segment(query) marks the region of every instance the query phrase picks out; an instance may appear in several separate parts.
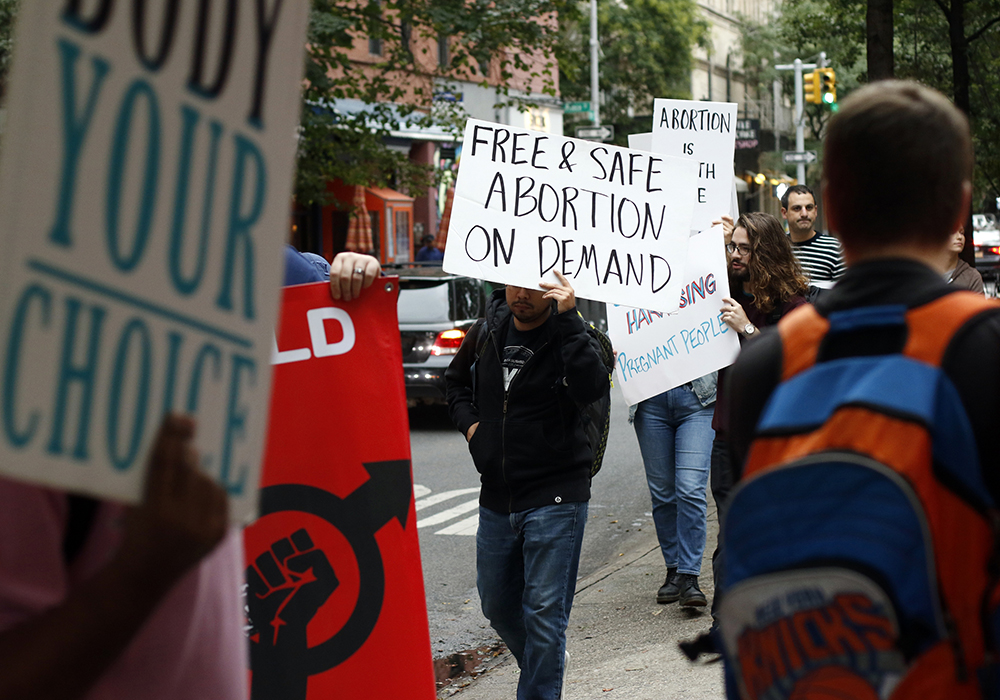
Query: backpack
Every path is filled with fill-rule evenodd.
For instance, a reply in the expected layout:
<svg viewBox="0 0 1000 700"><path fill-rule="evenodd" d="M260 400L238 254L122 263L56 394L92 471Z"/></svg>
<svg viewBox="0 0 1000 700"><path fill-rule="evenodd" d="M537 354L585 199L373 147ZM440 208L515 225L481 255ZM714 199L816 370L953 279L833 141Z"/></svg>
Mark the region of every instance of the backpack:
<svg viewBox="0 0 1000 700"><path fill-rule="evenodd" d="M732 493L722 527L724 558L715 642L725 661L726 695L732 700L906 699L917 698L960 700L998 696L994 682L994 642L1000 629L998 608L997 509L983 482L974 435L956 388L941 369L941 360L957 331L977 314L1000 306L970 293L953 293L911 311L902 306L858 308L821 317L811 305L797 309L778 324L783 346L782 380L762 412L740 481Z"/></svg>
<svg viewBox="0 0 1000 700"><path fill-rule="evenodd" d="M612 374L615 366L615 357L611 342L607 335L600 331L591 323L586 321L577 310L584 323L587 333L599 343L601 350L601 359L609 375L608 390L598 399L589 403L576 402L578 410L587 440L594 456L590 472L591 479L600 471L606 449L610 423ZM489 335L481 331L485 328L485 321L479 321L480 326L476 349L476 358L481 356Z"/></svg>

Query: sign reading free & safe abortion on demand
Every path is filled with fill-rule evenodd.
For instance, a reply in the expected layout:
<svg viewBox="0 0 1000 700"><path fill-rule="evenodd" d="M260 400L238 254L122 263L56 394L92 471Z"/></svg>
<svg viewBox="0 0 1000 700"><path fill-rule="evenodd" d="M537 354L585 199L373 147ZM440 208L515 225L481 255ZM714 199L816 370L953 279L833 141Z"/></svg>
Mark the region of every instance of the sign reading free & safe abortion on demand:
<svg viewBox="0 0 1000 700"><path fill-rule="evenodd" d="M140 498L148 449L166 410L194 414L203 469L228 490L234 520L254 514L270 393L270 357L281 283L308 7L306 2L163 3L63 0L26 0L21 3L0 175L0 364L0 469L11 477L131 502Z"/></svg>
<svg viewBox="0 0 1000 700"><path fill-rule="evenodd" d="M697 181L697 162L472 120L467 124L443 268L449 272L536 289L541 280L556 282L555 270L568 277L578 297L666 311L676 310L681 289Z"/></svg>
<svg viewBox="0 0 1000 700"><path fill-rule="evenodd" d="M698 183L692 225L693 232L707 231L720 215L730 213L733 184L737 104L731 103L689 101L658 98L654 100L654 111L652 127L652 151L661 157L668 155L694 160L698 165Z"/></svg>

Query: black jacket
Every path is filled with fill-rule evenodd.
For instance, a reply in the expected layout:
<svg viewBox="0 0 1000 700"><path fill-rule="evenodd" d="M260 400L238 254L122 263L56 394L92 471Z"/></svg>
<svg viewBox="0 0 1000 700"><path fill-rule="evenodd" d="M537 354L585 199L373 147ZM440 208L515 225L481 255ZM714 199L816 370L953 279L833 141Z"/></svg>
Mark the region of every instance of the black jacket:
<svg viewBox="0 0 1000 700"><path fill-rule="evenodd" d="M486 318L471 329L445 375L450 418L464 435L475 422L480 423L468 447L481 477L480 505L497 512L510 513L551 504L588 501L590 496L590 468L593 456L583 429L576 402L591 403L608 390L609 375L601 359L599 344L589 336L577 311L551 315L542 327L541 345L512 381L508 392L504 390L501 361L507 329L513 318L505 300L505 289L496 290L487 303ZM476 357L481 332L488 334L481 357Z"/></svg>

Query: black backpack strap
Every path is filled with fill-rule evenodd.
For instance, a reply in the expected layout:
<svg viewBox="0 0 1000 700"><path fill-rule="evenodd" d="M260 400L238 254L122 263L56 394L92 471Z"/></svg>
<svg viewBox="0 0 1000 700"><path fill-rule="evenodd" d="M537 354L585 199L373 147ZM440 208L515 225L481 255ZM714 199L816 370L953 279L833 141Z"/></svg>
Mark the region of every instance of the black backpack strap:
<svg viewBox="0 0 1000 700"><path fill-rule="evenodd" d="M90 534L97 511L100 504L98 500L86 496L72 494L68 496L68 517L62 545L64 563L68 565L72 564L80 553Z"/></svg>

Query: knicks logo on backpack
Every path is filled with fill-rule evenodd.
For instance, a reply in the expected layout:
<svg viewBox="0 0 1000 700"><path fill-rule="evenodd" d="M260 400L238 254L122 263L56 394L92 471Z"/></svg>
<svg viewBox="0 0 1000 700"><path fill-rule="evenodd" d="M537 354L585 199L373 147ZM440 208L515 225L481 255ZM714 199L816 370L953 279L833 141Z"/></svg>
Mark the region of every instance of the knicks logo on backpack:
<svg viewBox="0 0 1000 700"><path fill-rule="evenodd" d="M914 310L893 306L857 309L822 317L810 306L794 311L779 324L784 360L782 380L762 414L740 483L733 493L723 527L725 559L717 641L725 659L728 698L745 700L924 699L968 700L1000 697L995 676L998 609L997 509L982 479L976 442L957 390L939 367L953 336L976 315L1000 308L976 295L955 292Z"/></svg>

